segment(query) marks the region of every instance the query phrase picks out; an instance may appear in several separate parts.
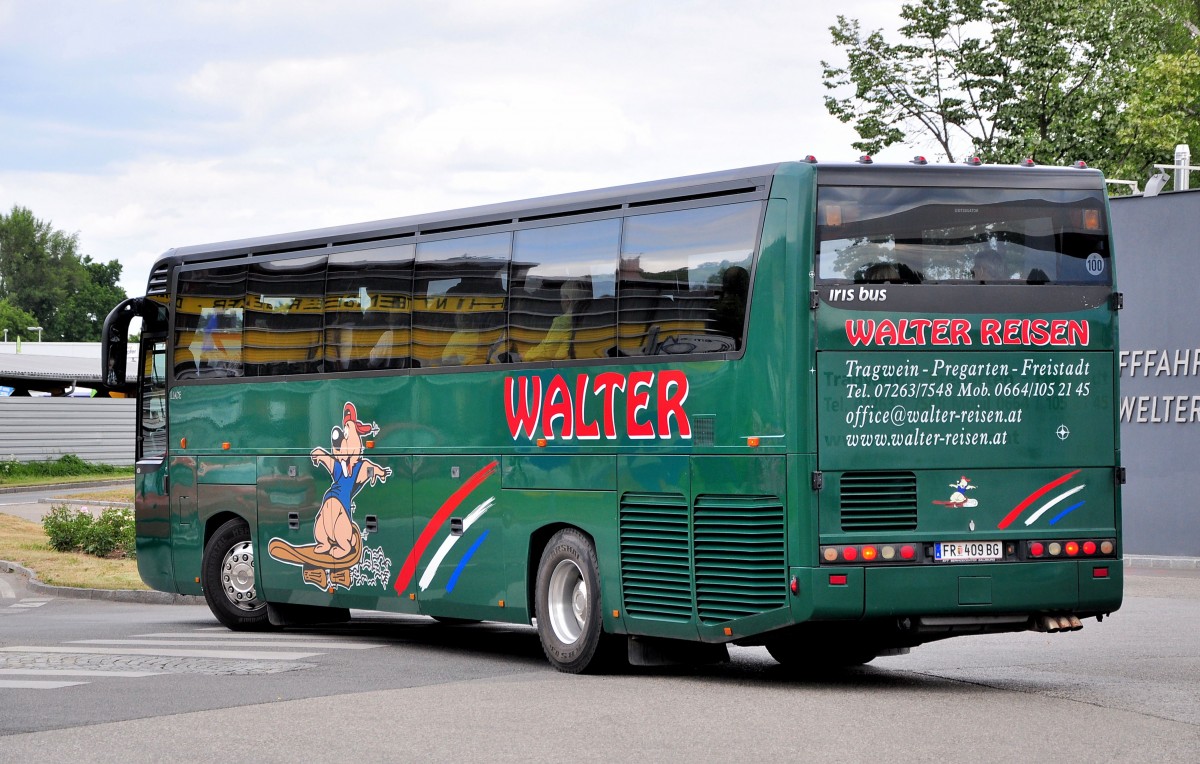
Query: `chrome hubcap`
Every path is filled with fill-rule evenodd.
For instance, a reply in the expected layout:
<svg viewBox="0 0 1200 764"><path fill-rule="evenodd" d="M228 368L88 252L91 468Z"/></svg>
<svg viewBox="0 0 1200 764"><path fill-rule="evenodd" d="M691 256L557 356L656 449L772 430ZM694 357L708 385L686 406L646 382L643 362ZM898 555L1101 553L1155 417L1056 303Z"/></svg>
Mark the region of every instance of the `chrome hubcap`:
<svg viewBox="0 0 1200 764"><path fill-rule="evenodd" d="M225 554L221 570L222 588L228 600L241 610L254 610L262 604L257 600L255 588L254 561L252 547L249 540L237 543Z"/></svg>
<svg viewBox="0 0 1200 764"><path fill-rule="evenodd" d="M558 563L551 574L547 596L548 615L552 629L558 640L569 646L579 639L586 625L589 611L589 599L586 581L579 567L572 560L563 560Z"/></svg>

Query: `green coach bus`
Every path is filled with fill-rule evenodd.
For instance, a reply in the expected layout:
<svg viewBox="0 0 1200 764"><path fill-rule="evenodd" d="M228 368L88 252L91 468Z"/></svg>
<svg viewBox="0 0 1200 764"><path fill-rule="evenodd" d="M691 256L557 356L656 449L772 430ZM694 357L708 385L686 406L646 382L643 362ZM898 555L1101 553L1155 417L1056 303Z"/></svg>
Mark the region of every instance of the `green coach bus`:
<svg viewBox="0 0 1200 764"><path fill-rule="evenodd" d="M431 616L440 620L535 623L547 657L560 671L581 672L630 661L720 660L728 644L763 645L783 664L856 664L951 636L1024 630L1067 631L1118 609L1122 596L1116 349L1119 306L1103 176L1085 167L834 164L792 162L405 218L168 250L154 265L146 295L120 304L105 321L105 365L111 389L138 395L136 518L139 572L157 590L204 595L215 616L232 630L342 620L355 608ZM141 318L139 375L125 380L121 364L132 319Z"/></svg>

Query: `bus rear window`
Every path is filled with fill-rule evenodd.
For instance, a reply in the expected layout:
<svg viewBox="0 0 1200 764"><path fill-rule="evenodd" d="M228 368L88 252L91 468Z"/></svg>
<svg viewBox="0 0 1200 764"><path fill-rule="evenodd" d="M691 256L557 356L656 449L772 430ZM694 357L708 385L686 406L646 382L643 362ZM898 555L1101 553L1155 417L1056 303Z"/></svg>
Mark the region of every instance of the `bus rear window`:
<svg viewBox="0 0 1200 764"><path fill-rule="evenodd" d="M836 186L822 186L818 195L818 280L824 283L1002 284L1111 284L1110 248L1104 198L1100 192L1087 190Z"/></svg>

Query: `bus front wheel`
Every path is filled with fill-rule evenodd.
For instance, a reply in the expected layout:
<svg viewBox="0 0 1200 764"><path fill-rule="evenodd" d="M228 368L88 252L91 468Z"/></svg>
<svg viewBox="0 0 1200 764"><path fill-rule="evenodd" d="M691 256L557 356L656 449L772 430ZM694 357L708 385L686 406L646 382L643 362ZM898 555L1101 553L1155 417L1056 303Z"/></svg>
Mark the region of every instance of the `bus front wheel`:
<svg viewBox="0 0 1200 764"><path fill-rule="evenodd" d="M594 672L602 668L603 660L611 647L611 635L603 635L597 557L592 541L575 529L568 528L560 531L551 538L542 553L536 578L535 611L539 636L546 656L555 669L568 673Z"/></svg>
<svg viewBox="0 0 1200 764"><path fill-rule="evenodd" d="M228 521L219 527L205 546L202 561L202 584L205 598L210 609L221 623L232 630L253 630L267 628L269 624L266 602L258 597L256 590L253 549L249 527L244 520L237 518Z"/></svg>

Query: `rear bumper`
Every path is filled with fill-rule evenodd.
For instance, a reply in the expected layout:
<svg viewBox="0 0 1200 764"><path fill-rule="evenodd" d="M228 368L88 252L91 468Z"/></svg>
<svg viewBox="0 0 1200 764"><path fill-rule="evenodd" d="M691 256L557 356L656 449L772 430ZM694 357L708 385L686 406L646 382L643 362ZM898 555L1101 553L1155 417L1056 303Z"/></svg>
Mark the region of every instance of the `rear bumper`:
<svg viewBox="0 0 1200 764"><path fill-rule="evenodd" d="M1071 613L1083 618L1114 611L1121 606L1123 583L1121 559L980 564L896 566L872 568L846 566L792 569L799 581L808 580L810 597L794 597L796 620L848 620L937 616L966 616L1051 613Z"/></svg>

